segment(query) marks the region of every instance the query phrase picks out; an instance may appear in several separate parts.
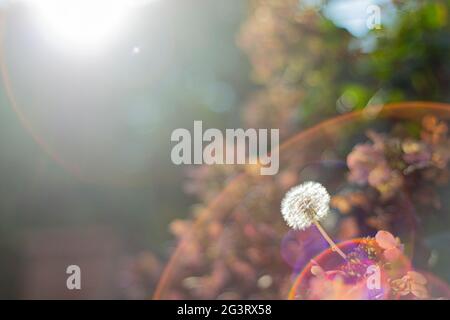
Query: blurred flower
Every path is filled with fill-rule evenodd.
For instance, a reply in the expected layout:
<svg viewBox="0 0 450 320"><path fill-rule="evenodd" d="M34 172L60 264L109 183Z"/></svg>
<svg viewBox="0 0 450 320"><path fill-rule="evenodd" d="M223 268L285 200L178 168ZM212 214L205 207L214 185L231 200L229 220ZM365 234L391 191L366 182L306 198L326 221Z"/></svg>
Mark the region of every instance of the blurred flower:
<svg viewBox="0 0 450 320"><path fill-rule="evenodd" d="M445 138L448 131L448 127L445 123L440 121L434 116L428 115L423 118L422 123L423 129L421 135L422 139L432 144L436 144L440 142Z"/></svg>
<svg viewBox="0 0 450 320"><path fill-rule="evenodd" d="M403 183L403 178L400 173L396 171L391 169L386 163L381 163L383 164L377 166L371 171L369 175L368 180L369 185L375 188L380 194L382 200L386 200L394 196L397 191L402 187Z"/></svg>
<svg viewBox="0 0 450 320"><path fill-rule="evenodd" d="M417 177L431 181L435 185L448 182L447 166L450 159L450 140L447 136L447 125L433 116L427 116L422 119L421 140L414 138L401 124L397 124L390 135L382 135L370 130L367 134L372 142L356 145L347 157L347 164L349 168L349 181L364 186L369 186L378 191L382 201L391 200L403 191L405 186L412 188L413 192L420 192L423 188L419 186ZM421 193L415 199L421 199ZM350 211L348 207L342 211ZM341 207L346 204L341 202ZM434 204L438 203L433 199Z"/></svg>
<svg viewBox="0 0 450 320"><path fill-rule="evenodd" d="M349 180L358 184L364 184L368 183L369 176L372 170L376 167L382 164L385 160L383 150L376 148L372 145L368 144L361 144L354 147L353 151L347 156L347 164L350 170Z"/></svg>
<svg viewBox="0 0 450 320"><path fill-rule="evenodd" d="M403 159L409 166L405 172L405 173L409 173L414 170L423 168L429 165L432 157L431 153L429 149L425 143L413 140L414 139L406 139L402 144L402 150L404 154Z"/></svg>
<svg viewBox="0 0 450 320"><path fill-rule="evenodd" d="M404 296L411 294L420 299L424 299L429 298L429 294L426 287L427 283L427 279L421 274L417 272L413 271L409 271L407 274L400 279L394 280L390 283L392 287L399 295Z"/></svg>
<svg viewBox="0 0 450 320"><path fill-rule="evenodd" d="M394 238L394 237L390 232L380 230L376 235L375 238L378 245L384 250L383 254L387 261L393 261L395 260L401 255L403 250L403 246L400 244L400 240L398 238Z"/></svg>

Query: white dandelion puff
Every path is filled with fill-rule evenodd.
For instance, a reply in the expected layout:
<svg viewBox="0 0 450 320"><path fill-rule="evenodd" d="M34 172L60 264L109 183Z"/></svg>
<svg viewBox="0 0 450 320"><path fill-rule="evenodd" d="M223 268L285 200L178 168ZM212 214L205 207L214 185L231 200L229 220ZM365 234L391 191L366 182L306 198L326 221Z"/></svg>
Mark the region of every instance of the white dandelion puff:
<svg viewBox="0 0 450 320"><path fill-rule="evenodd" d="M319 183L310 181L302 184L293 188L287 192L281 204L281 213L288 226L296 230L303 230L314 224L324 238L329 244L333 251L337 252L342 258L346 259L346 256L328 235L319 222L325 218L329 212L330 196L325 187Z"/></svg>
<svg viewBox="0 0 450 320"><path fill-rule="evenodd" d="M289 190L285 196L281 204L281 211L284 219L288 225L290 227L297 230L303 230L311 226L316 221L320 221L327 216L329 210L330 196L325 188L320 183L314 182L306 182Z"/></svg>

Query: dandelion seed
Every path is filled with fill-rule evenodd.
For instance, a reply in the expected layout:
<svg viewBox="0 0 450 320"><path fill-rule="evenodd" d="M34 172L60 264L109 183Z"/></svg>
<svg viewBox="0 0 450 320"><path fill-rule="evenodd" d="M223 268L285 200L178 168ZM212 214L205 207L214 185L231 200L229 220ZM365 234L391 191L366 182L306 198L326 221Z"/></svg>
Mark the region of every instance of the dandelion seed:
<svg viewBox="0 0 450 320"><path fill-rule="evenodd" d="M285 220L290 227L297 230L303 230L309 227L316 221L320 221L327 216L329 209L330 197L327 191L320 183L314 182L307 182L291 189L285 196L282 202L281 210Z"/></svg>
<svg viewBox="0 0 450 320"><path fill-rule="evenodd" d="M284 219L288 226L296 230L303 230L314 224L318 229L321 234L330 245L330 247L345 259L346 259L346 255L342 252L322 227L319 222L325 218L329 212L330 196L325 187L316 182L307 182L295 187L288 191L281 203L281 211Z"/></svg>

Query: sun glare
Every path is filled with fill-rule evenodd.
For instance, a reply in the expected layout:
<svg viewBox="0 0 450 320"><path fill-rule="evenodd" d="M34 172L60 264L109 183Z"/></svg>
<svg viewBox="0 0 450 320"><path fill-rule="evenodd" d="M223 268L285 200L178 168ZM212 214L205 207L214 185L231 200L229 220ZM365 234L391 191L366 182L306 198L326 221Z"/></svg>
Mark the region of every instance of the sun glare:
<svg viewBox="0 0 450 320"><path fill-rule="evenodd" d="M51 37L60 44L73 48L77 47L83 49L100 47L109 41L113 39L124 25L131 8L126 0L36 0L31 2L36 11L37 16L47 35Z"/></svg>

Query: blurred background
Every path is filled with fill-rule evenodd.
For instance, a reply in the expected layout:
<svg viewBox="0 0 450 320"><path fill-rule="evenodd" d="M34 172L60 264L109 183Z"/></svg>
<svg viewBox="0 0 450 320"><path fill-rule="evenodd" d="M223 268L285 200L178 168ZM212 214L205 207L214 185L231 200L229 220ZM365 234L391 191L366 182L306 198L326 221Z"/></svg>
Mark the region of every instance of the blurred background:
<svg viewBox="0 0 450 320"><path fill-rule="evenodd" d="M192 222L199 210L205 206L245 168L230 166L206 167L175 166L170 160L170 135L175 128L192 129L194 120L202 120L205 128L280 128L282 141L326 119L375 105L412 100L450 102L450 1L340 0L183 0L89 0L0 0L1 43L0 136L0 298L151 298L167 263L181 238L192 229ZM78 264L82 271L82 291L66 289L66 266ZM185 276L181 292L167 297L218 298L220 288L205 296L186 293L196 280ZM240 288L233 297L282 297L279 287L273 295L251 295L252 288ZM257 272L259 290L270 287L274 281L263 272ZM380 23L372 19L374 5L380 9ZM240 263L240 271L253 267L248 260L246 265Z"/></svg>

